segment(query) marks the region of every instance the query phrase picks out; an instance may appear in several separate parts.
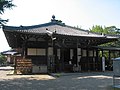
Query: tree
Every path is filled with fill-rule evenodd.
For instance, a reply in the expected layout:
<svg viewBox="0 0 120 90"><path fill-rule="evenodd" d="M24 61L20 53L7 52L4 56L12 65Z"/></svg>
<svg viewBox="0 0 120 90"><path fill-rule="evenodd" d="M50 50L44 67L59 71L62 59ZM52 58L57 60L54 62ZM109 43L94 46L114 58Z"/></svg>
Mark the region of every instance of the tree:
<svg viewBox="0 0 120 90"><path fill-rule="evenodd" d="M12 0L0 0L0 14L2 15L4 13L5 9L13 9L11 8L15 6L12 2ZM8 21L9 20L4 20L0 18L0 25L2 25Z"/></svg>
<svg viewBox="0 0 120 90"><path fill-rule="evenodd" d="M106 27L103 28L103 27L99 25L97 25L93 26L90 30L92 32L100 33L110 35L120 35L120 29L116 28L116 26L112 26ZM105 44L99 45L101 46L114 47L112 46L116 47L120 47L120 39L117 40L119 41L114 42L110 42ZM108 61L108 55L109 57L108 52L108 51L104 51L104 55ZM118 53L113 53L112 52L111 57L118 56ZM99 56L102 57L102 52L101 53L100 51Z"/></svg>
<svg viewBox="0 0 120 90"><path fill-rule="evenodd" d="M6 63L6 59L7 61L6 57L0 54L0 64L2 64Z"/></svg>
<svg viewBox="0 0 120 90"><path fill-rule="evenodd" d="M117 30L116 26L108 26L110 27L105 27L104 30L108 32L106 33L105 34L117 35L116 34L118 33Z"/></svg>
<svg viewBox="0 0 120 90"><path fill-rule="evenodd" d="M92 26L92 29L89 30L92 32L103 33L104 32L104 28L103 30L102 26L98 25Z"/></svg>
<svg viewBox="0 0 120 90"><path fill-rule="evenodd" d="M99 25L97 25L93 26L90 30L92 32L94 32L104 34L112 35L116 35L120 34L120 29L116 28L116 26L112 26L106 27L104 25L104 29L103 27ZM120 40L116 41L118 42L111 42L101 45L104 46L120 46Z"/></svg>
<svg viewBox="0 0 120 90"><path fill-rule="evenodd" d="M118 27L117 29L116 26L112 26L106 27L103 28L103 27L99 25L97 25L93 26L90 30L91 32L95 32L105 34L113 35L120 34Z"/></svg>

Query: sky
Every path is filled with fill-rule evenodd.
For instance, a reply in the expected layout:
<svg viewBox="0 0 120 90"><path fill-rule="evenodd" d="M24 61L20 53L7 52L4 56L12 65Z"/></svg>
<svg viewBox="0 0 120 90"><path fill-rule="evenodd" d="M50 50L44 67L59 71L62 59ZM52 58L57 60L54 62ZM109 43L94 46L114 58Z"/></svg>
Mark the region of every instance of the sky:
<svg viewBox="0 0 120 90"><path fill-rule="evenodd" d="M4 19L9 19L9 22L5 25L14 26L18 26L22 25L25 26L36 25L45 23L50 22L52 15L55 15L56 19L61 20L67 25L79 27L83 29L87 30L93 26L93 25L110 26L115 26L118 28L120 28L120 0L13 0L13 3L17 6L12 9L6 9L4 14L0 17ZM0 52L5 51L10 49L6 39L2 30L0 30Z"/></svg>

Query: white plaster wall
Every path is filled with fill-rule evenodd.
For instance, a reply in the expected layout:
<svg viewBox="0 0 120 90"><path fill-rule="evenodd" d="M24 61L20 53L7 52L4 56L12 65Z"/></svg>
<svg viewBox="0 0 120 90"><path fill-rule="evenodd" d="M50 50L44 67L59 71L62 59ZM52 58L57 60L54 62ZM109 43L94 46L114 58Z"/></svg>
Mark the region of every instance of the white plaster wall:
<svg viewBox="0 0 120 90"><path fill-rule="evenodd" d="M93 56L93 51L89 51L89 56Z"/></svg>
<svg viewBox="0 0 120 90"><path fill-rule="evenodd" d="M36 48L28 48L27 53L29 55L36 55Z"/></svg>
<svg viewBox="0 0 120 90"><path fill-rule="evenodd" d="M60 58L60 49L57 49L57 54L59 60Z"/></svg>
<svg viewBox="0 0 120 90"><path fill-rule="evenodd" d="M82 50L83 54L83 56L88 56L86 54L86 50Z"/></svg>
<svg viewBox="0 0 120 90"><path fill-rule="evenodd" d="M53 49L54 48L50 47L48 49L48 55L53 55Z"/></svg>
<svg viewBox="0 0 120 90"><path fill-rule="evenodd" d="M40 49L32 48L28 48L27 52L29 56L30 55L46 55L46 50L44 49Z"/></svg>
<svg viewBox="0 0 120 90"><path fill-rule="evenodd" d="M81 48L78 48L77 51L78 55L81 55Z"/></svg>
<svg viewBox="0 0 120 90"><path fill-rule="evenodd" d="M74 58L73 57L73 49L70 49L70 59Z"/></svg>
<svg viewBox="0 0 120 90"><path fill-rule="evenodd" d="M44 49L37 49L36 55L46 55L46 50Z"/></svg>
<svg viewBox="0 0 120 90"><path fill-rule="evenodd" d="M94 56L96 56L96 50L94 50Z"/></svg>

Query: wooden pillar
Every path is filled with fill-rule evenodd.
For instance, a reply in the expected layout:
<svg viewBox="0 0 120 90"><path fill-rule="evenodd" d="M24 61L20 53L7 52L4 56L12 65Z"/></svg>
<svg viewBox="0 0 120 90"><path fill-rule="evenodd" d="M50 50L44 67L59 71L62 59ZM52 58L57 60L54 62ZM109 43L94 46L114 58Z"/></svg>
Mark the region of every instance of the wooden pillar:
<svg viewBox="0 0 120 90"><path fill-rule="evenodd" d="M96 55L97 59L99 56L98 53L99 55L99 50L97 48L96 50Z"/></svg>
<svg viewBox="0 0 120 90"><path fill-rule="evenodd" d="M109 61L108 65L109 71L111 68L110 64L111 60L111 51L109 49L109 53L108 57Z"/></svg>
<svg viewBox="0 0 120 90"><path fill-rule="evenodd" d="M111 51L109 49L109 56L108 57L110 62L111 58Z"/></svg>
<svg viewBox="0 0 120 90"><path fill-rule="evenodd" d="M27 55L27 41L26 39L25 46L25 58Z"/></svg>
<svg viewBox="0 0 120 90"><path fill-rule="evenodd" d="M55 43L53 37L52 38L52 45L53 49L52 62L52 72L55 72Z"/></svg>
<svg viewBox="0 0 120 90"><path fill-rule="evenodd" d="M17 63L16 56L12 56L14 57L14 74L17 74ZM17 35L14 35L16 46L15 44L15 48L17 48Z"/></svg>
<svg viewBox="0 0 120 90"><path fill-rule="evenodd" d="M103 72L103 64L102 57L104 57L104 52L102 48L101 52L102 51L101 63L101 69Z"/></svg>
<svg viewBox="0 0 120 90"><path fill-rule="evenodd" d="M81 71L85 70L83 68L82 56L83 58L83 49L81 47L81 61L80 59Z"/></svg>
<svg viewBox="0 0 120 90"><path fill-rule="evenodd" d="M73 61L76 66L77 66L77 48L74 48L73 53L74 53L73 57Z"/></svg>
<svg viewBox="0 0 120 90"><path fill-rule="evenodd" d="M26 43L28 39L29 34L28 36L26 33L26 35L21 33L20 38L22 38L22 42L23 40L22 45L22 57L25 58L27 54ZM26 30L28 29L24 27L25 31ZM22 26L21 28L23 28Z"/></svg>
<svg viewBox="0 0 120 90"><path fill-rule="evenodd" d="M97 49L96 55L97 57L97 63L99 63L97 67L98 67L98 70L102 71L102 59L100 55L100 51L101 52L103 51L101 49Z"/></svg>
<svg viewBox="0 0 120 90"><path fill-rule="evenodd" d="M26 57L25 53L26 55L26 41L23 41L22 48L22 57L25 58Z"/></svg>
<svg viewBox="0 0 120 90"><path fill-rule="evenodd" d="M97 70L100 70L100 66L99 59L99 51L100 50L96 49L96 60L97 66Z"/></svg>
<svg viewBox="0 0 120 90"><path fill-rule="evenodd" d="M64 70L64 48L62 46L61 50L60 54L61 52L61 58L60 56L61 62L61 66L60 64L62 73Z"/></svg>
<svg viewBox="0 0 120 90"><path fill-rule="evenodd" d="M49 73L49 67L48 69L49 65L49 61L48 63L49 58L48 53L48 44L46 50L46 55L47 67L47 73Z"/></svg>
<svg viewBox="0 0 120 90"><path fill-rule="evenodd" d="M77 61L76 66L78 67L79 66L78 61L78 40L77 38L76 49L76 59Z"/></svg>
<svg viewBox="0 0 120 90"><path fill-rule="evenodd" d="M96 62L94 52L95 52L93 48L92 52L93 50L92 54L93 52L93 59L92 57L93 63L93 69L95 72L96 68Z"/></svg>
<svg viewBox="0 0 120 90"><path fill-rule="evenodd" d="M57 69L58 66L57 65L58 58L57 57L57 49L58 48L54 47L54 72L55 72L59 71Z"/></svg>
<svg viewBox="0 0 120 90"><path fill-rule="evenodd" d="M102 71L105 71L105 63L106 59L105 61L104 51L102 49L102 61L101 59L102 63Z"/></svg>
<svg viewBox="0 0 120 90"><path fill-rule="evenodd" d="M25 58L27 53L26 50L26 45L28 37L26 36L22 36L21 38L23 39L22 48L22 57Z"/></svg>
<svg viewBox="0 0 120 90"><path fill-rule="evenodd" d="M86 51L87 59L87 63L88 71L90 71L90 67L89 58L89 50L88 47Z"/></svg>
<svg viewBox="0 0 120 90"><path fill-rule="evenodd" d="M119 57L120 55L120 49L119 51Z"/></svg>
<svg viewBox="0 0 120 90"><path fill-rule="evenodd" d="M60 59L61 53L60 55L61 50L62 49L58 48L57 48L56 52L57 50L56 61L56 68L57 66L56 72L60 72Z"/></svg>
<svg viewBox="0 0 120 90"><path fill-rule="evenodd" d="M93 52L93 57L95 57L94 53L94 49L92 50Z"/></svg>

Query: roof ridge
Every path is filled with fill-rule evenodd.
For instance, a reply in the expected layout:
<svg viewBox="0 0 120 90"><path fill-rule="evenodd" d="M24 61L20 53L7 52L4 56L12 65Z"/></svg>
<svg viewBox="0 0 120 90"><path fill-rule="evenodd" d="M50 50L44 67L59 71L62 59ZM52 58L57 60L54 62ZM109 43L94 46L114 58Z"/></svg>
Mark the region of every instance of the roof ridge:
<svg viewBox="0 0 120 90"><path fill-rule="evenodd" d="M54 25L66 26L64 25L66 24L59 22L61 21L57 21L55 22L50 22L42 24L35 25L27 26L19 25L21 26L11 26L3 25L3 29L7 29L14 30L12 29L17 30L22 29L20 30L30 29L44 27Z"/></svg>

